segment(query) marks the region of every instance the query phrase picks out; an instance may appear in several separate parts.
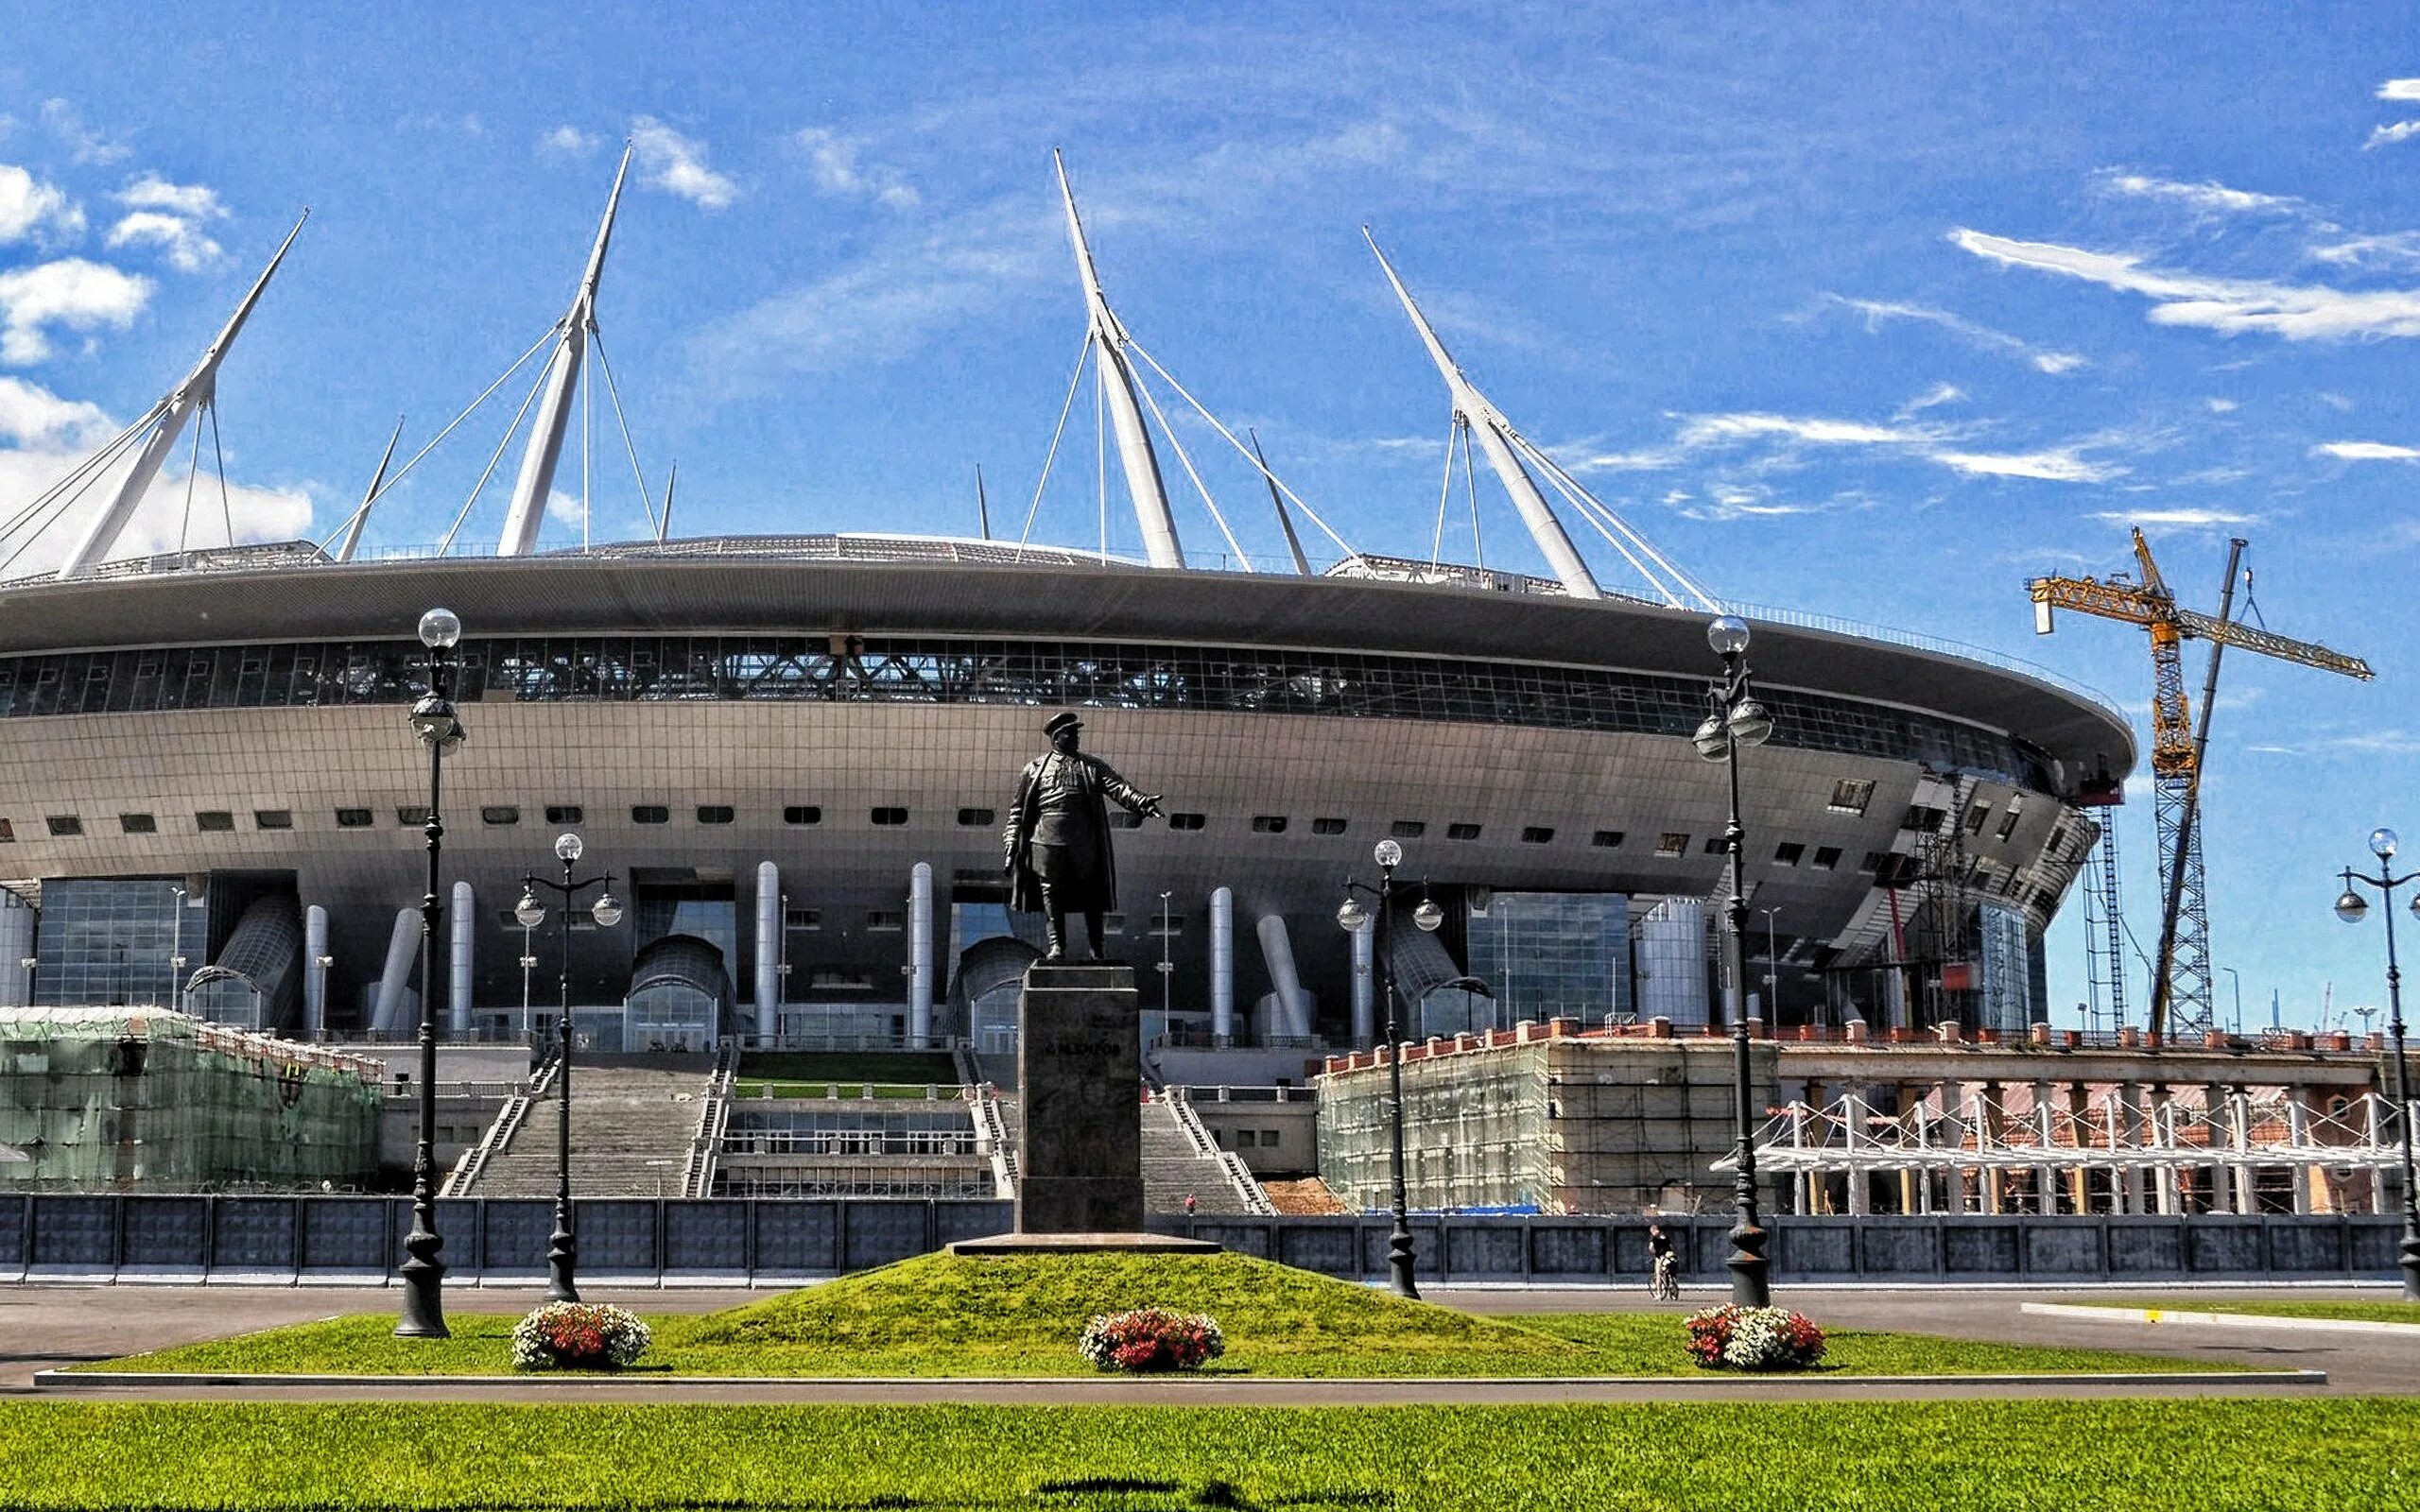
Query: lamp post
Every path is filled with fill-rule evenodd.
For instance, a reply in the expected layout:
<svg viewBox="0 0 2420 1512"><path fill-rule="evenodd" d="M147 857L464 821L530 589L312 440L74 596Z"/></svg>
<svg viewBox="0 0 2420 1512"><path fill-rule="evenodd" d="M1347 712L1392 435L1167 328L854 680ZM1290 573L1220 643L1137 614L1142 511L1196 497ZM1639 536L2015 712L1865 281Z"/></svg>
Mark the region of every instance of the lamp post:
<svg viewBox="0 0 2420 1512"><path fill-rule="evenodd" d="M1346 896L1337 914L1337 923L1350 935L1371 926L1372 915L1355 894L1371 893L1377 901L1375 943L1390 1074L1391 1190L1392 1221L1389 1242L1390 1284L1397 1295L1415 1300L1419 1297L1414 1275L1414 1244L1409 1226L1405 1166L1405 1124L1397 999L1391 954L1392 878L1403 858L1402 846L1390 837L1377 843L1373 855L1382 873L1377 888L1348 879ZM1415 925L1431 934L1443 923L1443 910L1426 896L1414 913Z"/></svg>
<svg viewBox="0 0 2420 1512"><path fill-rule="evenodd" d="M1732 1274L1732 1299L1737 1306L1770 1306L1769 1263L1765 1254L1767 1236L1758 1218L1751 1089L1751 1053L1745 1004L1746 971L1744 938L1749 909L1744 893L1744 832L1740 818L1739 750L1761 744L1772 734L1772 718L1754 697L1745 655L1751 632L1744 619L1724 614L1709 624L1706 640L1723 663L1723 676L1709 687L1709 712L1691 739L1702 758L1728 765L1729 816L1723 837L1728 857L1727 970L1737 999L1733 1006L1736 1135L1734 1252L1726 1263Z"/></svg>
<svg viewBox="0 0 2420 1512"><path fill-rule="evenodd" d="M570 906L578 894L593 885L605 885L589 911L598 926L610 928L622 918L622 909L610 891L611 873L575 880L572 873L585 848L579 834L567 833L559 837L553 850L562 867L561 881L525 874L525 890L513 916L527 933L544 919L545 912L534 890L542 885L561 895L563 911L559 985L558 1057L555 1087L558 1103L558 1176L554 1229L549 1240L547 1298L552 1301L576 1301L576 1241L570 1186L570 1121L573 1038L569 986L571 949Z"/></svg>
<svg viewBox="0 0 2420 1512"><path fill-rule="evenodd" d="M2367 915L2367 903L2355 889L2356 883L2378 889L2383 896L2386 934L2390 1029L2394 1043L2396 1108L2404 1225L2398 1251L2405 1302L2420 1302L2420 1192L2415 1192L2411 1091L2394 918L2394 894L2396 887L2420 879L2420 870L2395 877L2390 865L2399 843L2394 831L2382 827L2373 831L2368 843L2381 868L2377 876L2343 868L2344 889L2334 905L2337 915L2348 923L2358 923ZM2415 895L2411 907L2420 917L2420 894Z"/></svg>
<svg viewBox="0 0 2420 1512"><path fill-rule="evenodd" d="M440 811L442 759L460 746L465 730L445 693L449 654L460 640L461 621L453 611L438 607L424 613L418 625L418 637L428 652L428 693L414 704L408 717L413 731L429 752L429 803L425 819L426 886L421 907L424 925L421 957L422 994L419 1031L419 1124L414 1163L413 1224L404 1246L408 1257L398 1269L404 1282L402 1315L394 1332L401 1337L449 1337L442 1312L442 1241L436 1228L433 1147L435 1120L436 1031L433 949L441 931L440 861L443 828Z"/></svg>

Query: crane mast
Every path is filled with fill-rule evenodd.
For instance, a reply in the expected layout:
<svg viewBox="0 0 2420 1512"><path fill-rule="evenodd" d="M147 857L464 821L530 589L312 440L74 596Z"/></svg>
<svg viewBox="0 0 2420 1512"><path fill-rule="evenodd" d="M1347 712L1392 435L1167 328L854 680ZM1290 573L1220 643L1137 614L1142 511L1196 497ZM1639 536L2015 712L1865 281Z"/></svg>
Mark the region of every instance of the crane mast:
<svg viewBox="0 0 2420 1512"><path fill-rule="evenodd" d="M2039 633L2051 633L2055 610L2064 609L2141 626L2148 633L2153 665L2152 769L2163 887L2163 916L2152 978L2149 1031L2154 1044L2164 1042L2172 1025L2178 1033L2206 1032L2211 1025L2213 987L2198 798L2222 652L2230 646L2368 681L2373 673L2361 659L2233 622L2231 614L2245 540L2232 539L2219 613L2214 617L2180 607L2164 578L2139 527L2132 533L2140 582L2120 574L2105 578L2066 576L2039 576L2029 584ZM2182 643L2188 638L2205 639L2212 648L2197 721L2185 688Z"/></svg>

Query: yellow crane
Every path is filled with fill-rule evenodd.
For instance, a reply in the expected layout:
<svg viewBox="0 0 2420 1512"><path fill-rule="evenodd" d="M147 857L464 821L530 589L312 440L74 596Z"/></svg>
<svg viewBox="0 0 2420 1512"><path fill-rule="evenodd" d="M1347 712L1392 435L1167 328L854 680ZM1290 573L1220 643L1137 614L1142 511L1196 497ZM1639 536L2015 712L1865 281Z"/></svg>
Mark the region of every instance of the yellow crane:
<svg viewBox="0 0 2420 1512"><path fill-rule="evenodd" d="M2149 1032L2154 1045L2165 1041L2171 1019L2184 1033L2205 1031L2212 1026L2212 982L2198 815L2198 792L2222 651L2231 646L2365 680L2374 675L2365 661L2232 620L2231 611L2245 540L2232 539L2219 614L2212 616L2181 607L2162 576L2140 528L2132 535L2141 580L2121 573L2106 577L2048 576L2029 582L2038 634L2052 633L2054 610L2065 609L2144 627L2149 635L2154 672L2152 766L2164 894L2160 941L2152 976ZM2204 639L2212 647L2197 722L2184 685L2181 643L2187 638Z"/></svg>

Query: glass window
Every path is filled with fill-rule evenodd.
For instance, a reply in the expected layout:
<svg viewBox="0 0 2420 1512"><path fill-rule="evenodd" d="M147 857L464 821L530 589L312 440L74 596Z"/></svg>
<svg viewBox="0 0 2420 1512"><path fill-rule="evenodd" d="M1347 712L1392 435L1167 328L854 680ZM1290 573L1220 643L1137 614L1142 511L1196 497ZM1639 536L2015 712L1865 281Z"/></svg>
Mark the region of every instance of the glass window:
<svg viewBox="0 0 2420 1512"><path fill-rule="evenodd" d="M669 816L668 806L658 804L632 805L631 815L632 823L642 825L660 825L668 823Z"/></svg>
<svg viewBox="0 0 2420 1512"><path fill-rule="evenodd" d="M1620 847L1625 837L1624 832L1610 830L1599 830L1593 833L1591 843L1593 847L1607 849L1615 849Z"/></svg>
<svg viewBox="0 0 2420 1512"><path fill-rule="evenodd" d="M396 809L398 824L406 827L420 827L426 823L429 812L425 805L403 805Z"/></svg>
<svg viewBox="0 0 2420 1512"><path fill-rule="evenodd" d="M1836 868L1841 857L1841 849L1838 847L1819 847L1814 853L1811 864L1815 869L1829 870Z"/></svg>
<svg viewBox="0 0 2420 1512"><path fill-rule="evenodd" d="M372 824L372 813L369 808L347 807L335 810L336 822L339 828L366 828Z"/></svg>
<svg viewBox="0 0 2420 1512"><path fill-rule="evenodd" d="M1331 835L1345 833L1348 828L1348 819L1339 816L1318 816L1312 820L1312 830L1315 834Z"/></svg>
<svg viewBox="0 0 2420 1512"><path fill-rule="evenodd" d="M54 837L73 837L81 835L83 832L80 816L50 816L45 818L49 833Z"/></svg>
<svg viewBox="0 0 2420 1512"><path fill-rule="evenodd" d="M1477 823L1465 822L1455 822L1448 825L1446 833L1449 840L1460 841L1477 840L1482 833L1482 826Z"/></svg>
<svg viewBox="0 0 2420 1512"><path fill-rule="evenodd" d="M1685 855L1688 848L1690 837L1686 833L1667 832L1660 834L1655 854L1659 857L1669 858Z"/></svg>
<svg viewBox="0 0 2420 1512"><path fill-rule="evenodd" d="M483 824L496 827L518 825L521 814L515 805L490 805L481 807L480 815Z"/></svg>
<svg viewBox="0 0 2420 1512"><path fill-rule="evenodd" d="M869 932L885 933L900 932L904 927L905 916L901 911L887 909L871 909L867 911L865 927Z"/></svg>
<svg viewBox="0 0 2420 1512"><path fill-rule="evenodd" d="M1827 807L1831 812L1863 815L1870 803L1876 784L1872 780L1841 780L1836 782L1833 794Z"/></svg>
<svg viewBox="0 0 2420 1512"><path fill-rule="evenodd" d="M709 804L698 806L696 810L697 821L702 825L730 825L735 821L735 811L733 805Z"/></svg>
<svg viewBox="0 0 2420 1512"><path fill-rule="evenodd" d="M550 826L576 826L583 822L583 806L576 804L552 804L545 807L545 822Z"/></svg>
<svg viewBox="0 0 2420 1512"><path fill-rule="evenodd" d="M1804 844L1795 842L1785 842L1777 845L1772 863L1780 867L1789 868L1798 866L1805 852Z"/></svg>
<svg viewBox="0 0 2420 1512"><path fill-rule="evenodd" d="M1725 837L1719 834L1708 836L1703 847L1703 853L1711 855L1727 854L1727 847Z"/></svg>
<svg viewBox="0 0 2420 1512"><path fill-rule="evenodd" d="M1551 827L1529 826L1523 829L1521 835L1522 842L1528 844L1549 844L1553 839L1556 831Z"/></svg>
<svg viewBox="0 0 2420 1512"><path fill-rule="evenodd" d="M784 823L790 825L804 826L819 824L822 816L821 807L812 805L790 805L784 808Z"/></svg>
<svg viewBox="0 0 2420 1512"><path fill-rule="evenodd" d="M1415 839L1424 836L1426 829L1426 821L1412 819L1398 819L1392 822L1390 833L1392 837L1399 839Z"/></svg>
<svg viewBox="0 0 2420 1512"><path fill-rule="evenodd" d="M1253 833L1274 834L1284 833L1288 825L1287 816L1254 816L1250 823Z"/></svg>
<svg viewBox="0 0 2420 1512"><path fill-rule="evenodd" d="M962 827L988 827L995 822L995 810L986 807L962 807L958 811L957 823Z"/></svg>
<svg viewBox="0 0 2420 1512"><path fill-rule="evenodd" d="M263 831L290 830L293 826L291 810L263 810L254 812L256 828Z"/></svg>
<svg viewBox="0 0 2420 1512"><path fill-rule="evenodd" d="M122 832L129 834L147 834L157 833L157 823L155 816L147 813L132 813L120 815Z"/></svg>
<svg viewBox="0 0 2420 1512"><path fill-rule="evenodd" d="M893 827L904 826L908 822L909 811L906 806L876 806L871 812L871 822L877 827Z"/></svg>
<svg viewBox="0 0 2420 1512"><path fill-rule="evenodd" d="M1199 813L1180 813L1169 814L1168 820L1170 829L1180 831L1199 831L1204 828L1207 816Z"/></svg>

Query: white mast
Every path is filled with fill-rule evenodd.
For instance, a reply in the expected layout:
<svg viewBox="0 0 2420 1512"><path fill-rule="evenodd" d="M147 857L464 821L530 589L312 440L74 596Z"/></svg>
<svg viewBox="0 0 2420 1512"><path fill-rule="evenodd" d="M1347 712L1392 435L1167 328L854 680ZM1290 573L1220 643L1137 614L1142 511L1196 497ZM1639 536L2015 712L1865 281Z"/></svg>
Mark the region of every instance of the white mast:
<svg viewBox="0 0 2420 1512"><path fill-rule="evenodd" d="M305 210L214 342L189 375L154 406L147 421L157 425L108 507L91 524L70 552L56 576L60 581L81 576L108 556L151 486L187 421L197 409L214 400L216 371L310 213Z"/></svg>
<svg viewBox="0 0 2420 1512"><path fill-rule="evenodd" d="M1113 380L1105 385L1107 403L1123 469L1150 561L1153 567L1182 569L1185 563L1156 458L1135 394L1134 378L1125 353L1127 335L1106 301L1089 250L1061 155L1053 149L1072 244L1085 293L1093 340L1098 344L1099 358Z"/></svg>
<svg viewBox="0 0 2420 1512"><path fill-rule="evenodd" d="M398 424L391 436L362 502L349 522L335 560L341 563L353 561L371 508L376 499L398 442L404 423L404 417L399 416Z"/></svg>
<svg viewBox="0 0 2420 1512"><path fill-rule="evenodd" d="M1600 598L1600 589L1547 500L1513 451L1511 422L1463 376L1365 226L1365 237L1446 383L1456 415L1471 426L1490 462L1553 572L1572 598Z"/></svg>
<svg viewBox="0 0 2420 1512"><path fill-rule="evenodd" d="M627 146L588 263L573 302L562 322L561 339L547 368L544 394L523 458L496 553L501 557L521 556L533 552L562 445L588 335L595 328L595 302L620 196L632 154Z"/></svg>

